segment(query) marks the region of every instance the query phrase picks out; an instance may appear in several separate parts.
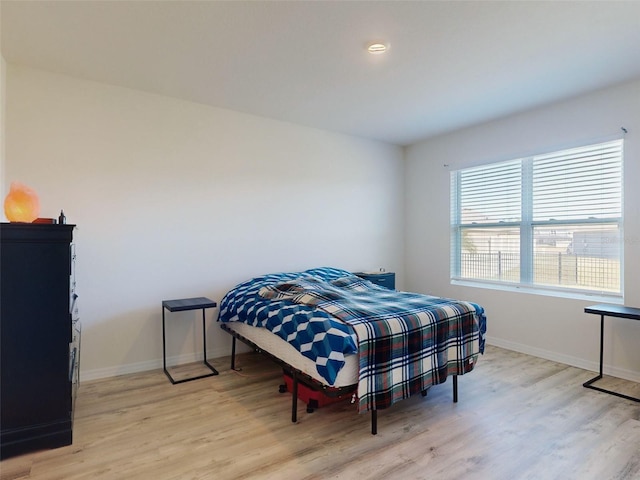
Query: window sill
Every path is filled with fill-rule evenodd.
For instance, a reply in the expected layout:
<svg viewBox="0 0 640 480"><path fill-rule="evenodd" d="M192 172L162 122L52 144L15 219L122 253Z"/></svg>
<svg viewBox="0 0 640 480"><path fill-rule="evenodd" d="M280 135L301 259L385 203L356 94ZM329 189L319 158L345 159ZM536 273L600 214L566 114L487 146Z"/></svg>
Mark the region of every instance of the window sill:
<svg viewBox="0 0 640 480"><path fill-rule="evenodd" d="M536 286L537 287L514 284L493 283L489 282L455 279L451 279L451 285L470 287L530 294L579 300L583 300L591 302L600 302L623 305L624 301L622 294L609 294L594 292L587 292L575 290L561 290Z"/></svg>

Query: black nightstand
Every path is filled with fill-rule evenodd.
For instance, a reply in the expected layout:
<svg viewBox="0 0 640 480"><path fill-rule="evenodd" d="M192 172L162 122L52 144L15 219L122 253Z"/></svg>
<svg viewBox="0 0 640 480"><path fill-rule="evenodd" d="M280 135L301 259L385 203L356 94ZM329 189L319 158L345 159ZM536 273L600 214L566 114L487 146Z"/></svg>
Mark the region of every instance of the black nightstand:
<svg viewBox="0 0 640 480"><path fill-rule="evenodd" d="M356 275L369 281L380 286L393 290L395 290L395 272L358 272L354 275Z"/></svg>
<svg viewBox="0 0 640 480"><path fill-rule="evenodd" d="M164 372L170 380L172 384L176 384L217 375L219 373L207 360L205 318L205 309L217 307L217 303L205 297L197 297L193 298L170 300L166 300L162 302L163 362L163 366ZM211 370L211 373L179 380L174 380L167 369L166 362L166 345L165 322L165 309L172 312L202 309L203 345L204 364Z"/></svg>

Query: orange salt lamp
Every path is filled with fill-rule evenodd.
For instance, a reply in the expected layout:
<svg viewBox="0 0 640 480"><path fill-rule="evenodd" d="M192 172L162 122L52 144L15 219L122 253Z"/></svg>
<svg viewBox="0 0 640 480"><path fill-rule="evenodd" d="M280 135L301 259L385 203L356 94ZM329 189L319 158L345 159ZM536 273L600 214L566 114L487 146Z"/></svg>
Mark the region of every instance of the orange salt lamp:
<svg viewBox="0 0 640 480"><path fill-rule="evenodd" d="M4 206L5 217L11 222L18 222L31 223L39 216L40 210L40 206L39 199L35 191L27 186L17 182L12 182L10 188L9 192L5 199Z"/></svg>

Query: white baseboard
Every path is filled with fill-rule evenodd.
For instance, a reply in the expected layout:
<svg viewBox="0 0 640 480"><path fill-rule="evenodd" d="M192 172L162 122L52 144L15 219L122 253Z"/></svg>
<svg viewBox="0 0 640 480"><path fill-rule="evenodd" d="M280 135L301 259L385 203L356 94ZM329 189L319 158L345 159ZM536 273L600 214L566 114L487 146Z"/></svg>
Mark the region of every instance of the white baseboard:
<svg viewBox="0 0 640 480"><path fill-rule="evenodd" d="M503 339L487 336L486 340L487 344L526 354L565 364L598 373L599 364L575 357L558 353ZM162 359L148 361L90 370L86 371L81 368L80 375L80 381L88 381L159 369L163 366ZM640 383L640 373L616 367L609 366L605 364L603 368L605 374L619 378ZM196 362L202 359L201 353L193 353L166 358L169 366ZM222 352L218 349L215 353L211 351L206 355L208 359L230 356L231 352L230 347L227 352ZM238 354L246 350L241 345Z"/></svg>
<svg viewBox="0 0 640 480"><path fill-rule="evenodd" d="M561 363L597 373L599 370L599 363L588 361L580 358L542 349L519 343L493 337L487 335L486 340L487 344L530 355ZM640 372L633 371L604 364L603 367L603 374L639 383L640 383Z"/></svg>
<svg viewBox="0 0 640 480"><path fill-rule="evenodd" d="M80 373L80 381L87 381L113 377L128 374L149 371L163 368L163 362L161 358L155 360L133 363L110 367L88 370L84 370L81 364ZM167 365L171 366L192 363L202 361L202 352L197 353L184 354L167 358ZM231 355L231 350L229 346L228 351L221 352L220 349L216 349L215 356L213 351L207 352L207 360ZM239 345L238 353L245 351Z"/></svg>

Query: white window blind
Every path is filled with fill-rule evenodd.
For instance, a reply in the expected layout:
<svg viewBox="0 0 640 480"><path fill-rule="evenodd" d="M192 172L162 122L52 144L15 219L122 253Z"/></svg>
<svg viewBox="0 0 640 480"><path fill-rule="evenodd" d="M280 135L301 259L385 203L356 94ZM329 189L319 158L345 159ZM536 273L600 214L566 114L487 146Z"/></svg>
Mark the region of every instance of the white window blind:
<svg viewBox="0 0 640 480"><path fill-rule="evenodd" d="M481 223L485 224L502 222L519 221L521 214L521 163L519 159L515 161L503 162L485 167L468 169L460 172L460 191L462 224Z"/></svg>
<svg viewBox="0 0 640 480"><path fill-rule="evenodd" d="M621 190L622 172L622 141L617 141L559 152L533 158L533 220L569 220L622 218Z"/></svg>
<svg viewBox="0 0 640 480"><path fill-rule="evenodd" d="M622 140L608 142L451 172L451 259L452 279L514 284L614 295L622 294L621 269L622 247Z"/></svg>

